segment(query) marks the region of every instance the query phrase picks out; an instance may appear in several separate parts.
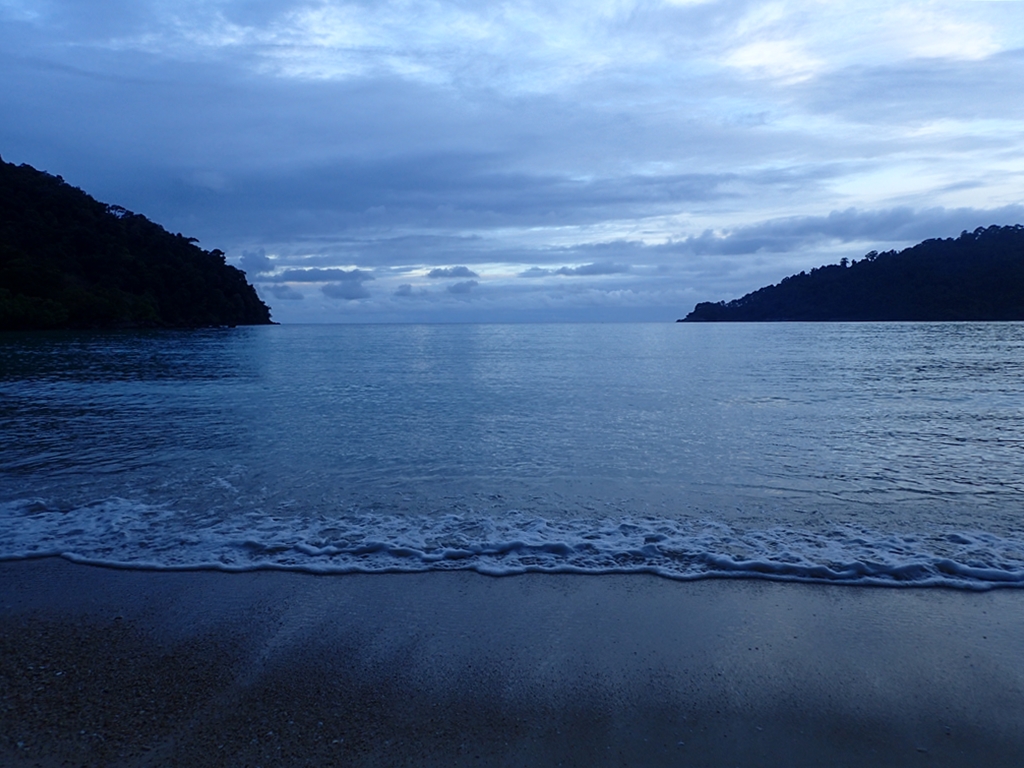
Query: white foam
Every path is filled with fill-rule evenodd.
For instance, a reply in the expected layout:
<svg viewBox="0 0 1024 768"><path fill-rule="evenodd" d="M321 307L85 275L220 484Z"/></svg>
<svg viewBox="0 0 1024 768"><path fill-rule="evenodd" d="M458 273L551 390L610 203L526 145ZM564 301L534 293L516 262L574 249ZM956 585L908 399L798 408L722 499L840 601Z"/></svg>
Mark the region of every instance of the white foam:
<svg viewBox="0 0 1024 768"><path fill-rule="evenodd" d="M1024 586L1024 541L963 529L936 529L926 536L897 534L846 525L804 531L779 525L757 529L701 519L672 520L634 515L602 520L575 518L554 521L514 510L482 518L470 514L408 515L369 513L354 508L334 517L252 513L218 521L210 515L200 528L173 509L114 498L71 509L57 508L38 498L0 504L0 560L58 556L77 562L128 568L250 570L272 568L320 573L397 572L467 569L494 576L534 572L565 573L651 573L674 579L751 578L840 584L955 587L971 589Z"/></svg>

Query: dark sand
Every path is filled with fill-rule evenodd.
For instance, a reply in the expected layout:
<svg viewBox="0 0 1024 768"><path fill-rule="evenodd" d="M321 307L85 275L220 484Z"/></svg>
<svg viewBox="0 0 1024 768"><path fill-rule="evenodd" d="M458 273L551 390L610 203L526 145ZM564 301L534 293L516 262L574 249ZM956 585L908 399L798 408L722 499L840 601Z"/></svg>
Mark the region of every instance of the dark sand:
<svg viewBox="0 0 1024 768"><path fill-rule="evenodd" d="M1024 590L966 593L944 590L831 587L747 581L675 582L648 576L525 576L494 578L464 572L399 575L314 576L288 573L140 572L84 567L54 559L0 564L0 766L494 766L1024 766Z"/></svg>

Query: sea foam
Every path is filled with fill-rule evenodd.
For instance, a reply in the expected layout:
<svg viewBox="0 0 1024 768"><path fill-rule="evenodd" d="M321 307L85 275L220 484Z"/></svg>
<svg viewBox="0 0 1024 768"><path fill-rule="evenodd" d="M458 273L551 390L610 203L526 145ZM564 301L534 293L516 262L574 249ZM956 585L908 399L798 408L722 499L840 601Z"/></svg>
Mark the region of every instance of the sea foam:
<svg viewBox="0 0 1024 768"><path fill-rule="evenodd" d="M747 578L853 585L936 586L978 590L1024 586L1024 540L964 529L935 529L926 534L896 534L858 526L823 524L813 531L778 525L758 529L706 519L671 520L645 516L623 516L601 520L577 518L549 519L511 509L502 514L386 514L356 509L340 511L336 516L250 513L226 519L207 518L207 522L186 529L175 509L112 498L75 508L57 508L38 498L0 503L0 560L59 556L75 562L125 568L246 570L279 569L319 573L393 573L459 569L497 576L534 572L596 574L648 573L674 579Z"/></svg>

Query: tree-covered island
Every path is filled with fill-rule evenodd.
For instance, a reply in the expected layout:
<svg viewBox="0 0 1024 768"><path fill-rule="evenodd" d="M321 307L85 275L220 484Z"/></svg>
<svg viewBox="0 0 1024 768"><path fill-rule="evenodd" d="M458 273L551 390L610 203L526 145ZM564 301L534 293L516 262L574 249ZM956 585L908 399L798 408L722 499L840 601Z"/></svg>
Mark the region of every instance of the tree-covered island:
<svg viewBox="0 0 1024 768"><path fill-rule="evenodd" d="M206 251L197 246L195 239L172 233L143 216L114 205L106 205L56 177L28 166L6 163L0 157L0 330L193 327L270 324L270 312L240 270L226 264L221 250Z"/></svg>
<svg viewBox="0 0 1024 768"><path fill-rule="evenodd" d="M784 278L779 284L767 286L730 302L701 302L681 322L752 321L925 321L1024 320L1024 225L981 227L972 232L963 231L957 239L930 239L902 251L870 252L861 260L824 266Z"/></svg>

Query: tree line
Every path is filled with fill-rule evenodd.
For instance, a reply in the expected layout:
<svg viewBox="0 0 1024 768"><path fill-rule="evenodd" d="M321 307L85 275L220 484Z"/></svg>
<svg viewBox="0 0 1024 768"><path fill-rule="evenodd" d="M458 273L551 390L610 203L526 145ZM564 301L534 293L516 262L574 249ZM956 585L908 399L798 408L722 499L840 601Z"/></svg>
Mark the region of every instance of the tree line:
<svg viewBox="0 0 1024 768"><path fill-rule="evenodd" d="M720 321L915 321L1024 320L1024 225L980 227L972 232L964 231L958 238L930 239L900 251L870 252L862 259L824 266L784 278L780 283L764 287L731 302L701 302L681 322Z"/></svg>
<svg viewBox="0 0 1024 768"><path fill-rule="evenodd" d="M0 160L0 330L76 328L193 327L271 323L269 308L262 302L241 271L227 264L222 251L198 248L196 239L170 233L145 217L115 205L103 204L60 178L24 165L17 166Z"/></svg>

